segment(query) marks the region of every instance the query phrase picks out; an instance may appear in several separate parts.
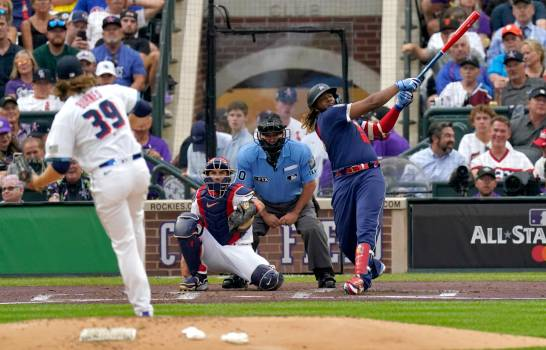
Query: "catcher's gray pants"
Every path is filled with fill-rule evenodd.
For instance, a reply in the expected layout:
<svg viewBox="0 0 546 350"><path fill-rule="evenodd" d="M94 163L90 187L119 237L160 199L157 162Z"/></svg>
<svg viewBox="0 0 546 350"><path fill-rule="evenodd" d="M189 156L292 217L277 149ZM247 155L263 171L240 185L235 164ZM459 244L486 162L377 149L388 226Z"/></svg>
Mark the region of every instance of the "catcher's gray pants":
<svg viewBox="0 0 546 350"><path fill-rule="evenodd" d="M312 201L309 201L300 214L298 219L295 224L297 232L303 237L305 249L308 255L309 267L311 271L318 268L332 268L327 235L322 224L318 218ZM294 208L296 201L288 203L276 204L268 203L262 200L264 202L267 212L275 215L279 218L290 212ZM259 243L259 236L265 236L270 228L258 214L255 218L253 225L254 241Z"/></svg>

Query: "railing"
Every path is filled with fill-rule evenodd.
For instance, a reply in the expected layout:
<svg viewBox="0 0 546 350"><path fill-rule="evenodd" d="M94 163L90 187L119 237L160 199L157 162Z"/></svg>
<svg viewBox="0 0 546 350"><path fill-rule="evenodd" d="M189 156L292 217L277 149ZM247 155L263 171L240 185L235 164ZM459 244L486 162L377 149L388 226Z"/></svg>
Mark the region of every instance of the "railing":
<svg viewBox="0 0 546 350"><path fill-rule="evenodd" d="M145 153L144 152L144 157L146 160L154 165L151 174L151 179L149 188L150 192L156 193L159 199L165 199L165 193L163 188L159 182L163 174L164 175L171 175L183 183L184 187L184 195L185 199L191 199L191 189L195 190L201 185L189 177L181 174L182 170L163 160L152 157Z"/></svg>

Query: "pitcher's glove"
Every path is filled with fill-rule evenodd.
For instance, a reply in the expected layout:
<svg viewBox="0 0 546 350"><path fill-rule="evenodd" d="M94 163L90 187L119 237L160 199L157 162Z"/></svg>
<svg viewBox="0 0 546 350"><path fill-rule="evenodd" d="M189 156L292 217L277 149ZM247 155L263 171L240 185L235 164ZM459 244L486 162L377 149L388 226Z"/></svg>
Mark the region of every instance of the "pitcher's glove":
<svg viewBox="0 0 546 350"><path fill-rule="evenodd" d="M13 160L13 164L15 168L15 173L22 182L26 185L30 182L34 173L34 170L33 170L25 159L23 155L19 154L18 154L16 155L15 155Z"/></svg>
<svg viewBox="0 0 546 350"><path fill-rule="evenodd" d="M251 201L244 201L246 202L241 202L228 218L228 224L230 232L238 231L242 232L246 231L252 224L255 214L256 216L257 210L256 205Z"/></svg>

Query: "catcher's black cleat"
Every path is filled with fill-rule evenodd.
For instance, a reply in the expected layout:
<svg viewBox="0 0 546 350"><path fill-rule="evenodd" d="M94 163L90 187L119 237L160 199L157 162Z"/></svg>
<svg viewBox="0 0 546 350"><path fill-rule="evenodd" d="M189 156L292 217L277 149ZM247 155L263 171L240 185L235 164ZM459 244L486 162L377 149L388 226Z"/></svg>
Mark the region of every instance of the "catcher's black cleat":
<svg viewBox="0 0 546 350"><path fill-rule="evenodd" d="M181 292L188 291L204 291L208 290L208 280L206 274L197 273L196 275L186 278L180 283L179 288Z"/></svg>
<svg viewBox="0 0 546 350"><path fill-rule="evenodd" d="M231 275L223 280L222 284L222 288L225 289L238 289L247 288L248 284L248 282L240 277L236 275Z"/></svg>

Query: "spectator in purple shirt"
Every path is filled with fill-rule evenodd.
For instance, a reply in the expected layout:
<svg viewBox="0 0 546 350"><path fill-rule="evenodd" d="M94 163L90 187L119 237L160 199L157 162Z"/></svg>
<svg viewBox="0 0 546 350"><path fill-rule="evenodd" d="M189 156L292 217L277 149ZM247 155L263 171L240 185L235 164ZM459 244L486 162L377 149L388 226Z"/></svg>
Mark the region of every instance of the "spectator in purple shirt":
<svg viewBox="0 0 546 350"><path fill-rule="evenodd" d="M10 80L6 83L5 94L16 98L17 99L25 97L32 94L33 88L33 74L38 68L37 64L31 52L23 49L18 52L15 56L12 70L10 76Z"/></svg>
<svg viewBox="0 0 546 350"><path fill-rule="evenodd" d="M150 129L152 126L152 117L151 115L152 109L150 104L143 100L138 101L133 110L129 115L129 119L132 131L135 137L147 154L155 158L164 160L167 162L171 162L171 153L166 142L160 138L155 136L150 133ZM149 169L152 170L153 166L150 162L148 165Z"/></svg>
<svg viewBox="0 0 546 350"><path fill-rule="evenodd" d="M397 156L408 149L409 149L409 144L407 140L400 135L393 129L389 134L387 138L383 140L373 140L373 147L378 157L386 157ZM363 119L377 122L390 110L384 106L366 114Z"/></svg>

